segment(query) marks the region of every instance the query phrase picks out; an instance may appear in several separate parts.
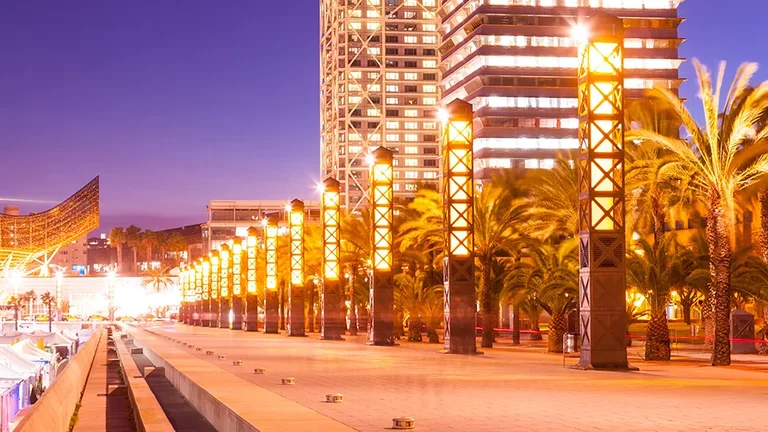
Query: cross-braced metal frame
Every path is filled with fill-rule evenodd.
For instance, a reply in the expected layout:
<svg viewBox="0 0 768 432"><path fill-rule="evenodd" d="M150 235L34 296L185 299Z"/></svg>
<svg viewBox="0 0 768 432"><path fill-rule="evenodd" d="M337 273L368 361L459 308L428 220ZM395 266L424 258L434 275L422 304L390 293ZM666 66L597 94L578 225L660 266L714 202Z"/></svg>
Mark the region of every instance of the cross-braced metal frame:
<svg viewBox="0 0 768 432"><path fill-rule="evenodd" d="M203 280L202 263L199 259L194 265L194 310L193 325L202 325L202 278Z"/></svg>
<svg viewBox="0 0 768 432"><path fill-rule="evenodd" d="M278 230L278 218L274 215L270 215L267 220L265 240L265 251L266 261L265 277L266 281L265 286L265 322L264 333L278 333L278 303L277 280L277 271L278 259L277 252Z"/></svg>
<svg viewBox="0 0 768 432"><path fill-rule="evenodd" d="M219 294L220 286L219 288L220 272L220 262L219 251L213 251L210 255L210 263L211 267L210 272L210 283L211 287L210 306L210 312L211 316L210 318L209 327L217 327L219 319Z"/></svg>
<svg viewBox="0 0 768 432"><path fill-rule="evenodd" d="M624 102L623 23L621 19L601 13L589 20L590 37L579 47L578 93L579 135L579 203L580 248L579 295L581 346L579 368L612 369L629 369L626 350L625 267Z"/></svg>
<svg viewBox="0 0 768 432"><path fill-rule="evenodd" d="M241 237L235 237L233 242L232 253L232 293L230 301L231 313L231 318L229 326L231 330L242 330L243 320L243 303L242 299L243 295L244 276L245 252Z"/></svg>
<svg viewBox="0 0 768 432"><path fill-rule="evenodd" d="M232 260L229 245L225 244L220 247L220 275L219 279L220 291L220 301L218 327L221 328L228 328L229 326L230 313L231 309L230 302L232 278Z"/></svg>
<svg viewBox="0 0 768 432"><path fill-rule="evenodd" d="M343 318L341 312L341 300L342 296L340 278L340 203L339 182L332 177L323 181L322 202L323 279L322 286L323 293L322 300L322 333L321 338L327 340L342 340L341 335L343 331Z"/></svg>
<svg viewBox="0 0 768 432"><path fill-rule="evenodd" d="M289 305L288 334L291 336L305 336L304 301L304 252L304 202L295 198L290 204L289 224L290 244L290 266Z"/></svg>
<svg viewBox="0 0 768 432"><path fill-rule="evenodd" d="M402 120L401 116L387 116L388 109L401 110L408 107L403 100L406 95L401 87L407 84L438 84L437 80L426 82L420 77L418 81L405 81L395 73L418 72L437 73L436 69L392 67L388 60L405 62L403 55L395 56L387 52L387 46L406 48L431 48L434 55L430 56L423 51L418 59L437 59L437 37L434 44L405 44L402 38L409 33L403 31L404 25L438 24L437 11L439 2L416 0L403 1L392 7L385 0L363 0L356 2L337 0L321 0L321 48L321 177L332 176L343 182L341 189L341 205L354 213L361 210L369 196L369 180L363 167L366 155L385 140L387 133L398 133L403 131L388 127L386 120ZM422 116L408 119L434 121L426 112L435 108L419 104L410 108L426 109ZM400 24L400 31L389 29L388 25ZM421 124L418 132L432 133L436 131L423 129ZM404 16L406 10L415 14L413 18ZM386 145L398 145L404 142L394 141ZM376 123L376 127L368 128L368 123ZM436 92L424 94L436 97ZM361 28L354 27L358 22ZM387 40L390 35L394 40Z"/></svg>
<svg viewBox="0 0 768 432"><path fill-rule="evenodd" d="M455 100L446 107L448 115L443 134L443 179L442 190L444 205L444 282L445 352L467 354L476 352L475 333L475 311L474 260L473 256L474 244L473 202L474 198L473 161L473 113L471 104L460 100Z"/></svg>
<svg viewBox="0 0 768 432"><path fill-rule="evenodd" d="M46 211L32 215L22 216L0 214L0 272L4 273L11 270L20 271L28 274L36 272L43 276L49 276L48 265L60 247L71 243L83 237L99 226L99 177L96 177L74 194L58 205Z"/></svg>
<svg viewBox="0 0 768 432"><path fill-rule="evenodd" d="M246 242L246 254L247 258L246 269L246 290L245 307L245 320L244 329L247 331L258 331L258 309L257 278L257 263L259 235L258 230L254 227L249 227Z"/></svg>
<svg viewBox="0 0 768 432"><path fill-rule="evenodd" d="M190 322L189 314L190 306L190 291L189 282L190 270L188 264L182 264L179 275L182 294L182 304L180 310L180 315L179 319L188 325Z"/></svg>
<svg viewBox="0 0 768 432"><path fill-rule="evenodd" d="M370 199L371 203L372 224L371 228L372 246L370 288L370 319L369 342L376 345L394 345L394 296L392 276L393 208L393 151L379 146L372 154Z"/></svg>
<svg viewBox="0 0 768 432"><path fill-rule="evenodd" d="M201 325L205 327L210 327L210 296L211 292L210 281L210 261L209 257L204 257L201 264L202 274L202 294L201 317Z"/></svg>

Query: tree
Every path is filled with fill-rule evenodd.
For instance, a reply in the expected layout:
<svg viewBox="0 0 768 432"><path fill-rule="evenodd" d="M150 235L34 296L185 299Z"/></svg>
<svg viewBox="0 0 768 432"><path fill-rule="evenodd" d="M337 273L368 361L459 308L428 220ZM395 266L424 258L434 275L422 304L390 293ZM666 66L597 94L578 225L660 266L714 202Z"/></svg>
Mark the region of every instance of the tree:
<svg viewBox="0 0 768 432"><path fill-rule="evenodd" d="M350 335L357 335L358 319L356 307L366 305L367 301L360 303L362 293L368 298L367 291L361 289L359 281L360 276L365 274L371 256L372 246L370 212L364 212L361 217L353 217L348 215L341 220L341 261L345 268L348 282L349 320L350 318L349 329Z"/></svg>
<svg viewBox="0 0 768 432"><path fill-rule="evenodd" d="M33 310L33 305L37 297L34 291L30 290L18 296L22 304L26 303L28 308L27 309L27 315L31 315Z"/></svg>
<svg viewBox="0 0 768 432"><path fill-rule="evenodd" d="M141 244L146 250L146 260L149 266L151 265L153 253L153 248L158 242L158 238L156 233L151 230L147 229L141 233L140 238Z"/></svg>
<svg viewBox="0 0 768 432"><path fill-rule="evenodd" d="M63 300L61 304L61 313L64 314L68 314L70 311L70 304L69 300Z"/></svg>
<svg viewBox="0 0 768 432"><path fill-rule="evenodd" d="M52 309L55 304L56 300L54 296L49 292L44 292L40 297L40 299L46 308L49 327L49 332L52 332Z"/></svg>
<svg viewBox="0 0 768 432"><path fill-rule="evenodd" d="M169 236L168 245L169 250L178 254L182 253L187 252L188 245L186 240L179 232L175 232Z"/></svg>
<svg viewBox="0 0 768 432"><path fill-rule="evenodd" d="M116 272L120 273L123 264L122 259L123 246L126 240L126 230L122 227L115 227L110 231L109 238L110 245L114 246L117 250L117 259Z"/></svg>
<svg viewBox="0 0 768 432"><path fill-rule="evenodd" d="M756 130L758 120L768 106L768 81L752 90L747 87L758 66L753 63L745 63L739 69L724 104L723 111L719 114L720 95L725 66L721 64L714 87L710 71L694 59L704 110L705 125L700 127L678 96L669 90L659 88L654 90L654 94L669 104L690 136L690 141L668 137L647 129L631 131L630 137L636 137L656 144L672 153L678 159L667 167L670 177L681 179L691 179L690 187L695 190L706 200L709 212L706 231L710 254L710 304L705 306L713 311L715 328L712 362L713 366L730 365L730 334L731 268L735 195L751 183L759 180L768 168L768 129ZM750 140L757 142L747 151L742 151L743 145Z"/></svg>
<svg viewBox="0 0 768 432"><path fill-rule="evenodd" d="M156 238L156 245L160 250L160 260L162 266L166 257L166 253L170 247L170 240L171 236L165 231L155 232Z"/></svg>
<svg viewBox="0 0 768 432"><path fill-rule="evenodd" d="M14 308L14 314L15 330L18 331L19 312L20 306L22 301L19 296L14 295L10 295L8 299L8 304L12 304Z"/></svg>
<svg viewBox="0 0 768 432"><path fill-rule="evenodd" d="M133 254L133 272L136 273L138 272L137 263L138 265L137 253L142 241L141 228L131 225L125 230L125 240L128 245L132 250Z"/></svg>
<svg viewBox="0 0 768 432"><path fill-rule="evenodd" d="M155 293L161 293L173 285L173 282L169 275L170 273L170 268L163 266L156 268L149 268L143 273L144 277L140 284L143 288L151 287Z"/></svg>
<svg viewBox="0 0 768 432"><path fill-rule="evenodd" d="M529 201L530 207L528 216L530 228L528 228L529 235L540 239L578 236L579 229L578 224L579 205L578 168L572 161L559 157L551 170L544 169L535 171L528 177L524 181L530 191Z"/></svg>

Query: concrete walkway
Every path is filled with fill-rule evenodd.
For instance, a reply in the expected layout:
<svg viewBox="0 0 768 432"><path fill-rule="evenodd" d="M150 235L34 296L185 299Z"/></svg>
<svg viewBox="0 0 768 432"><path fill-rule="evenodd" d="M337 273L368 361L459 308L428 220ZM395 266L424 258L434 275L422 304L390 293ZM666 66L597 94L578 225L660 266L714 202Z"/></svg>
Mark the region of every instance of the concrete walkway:
<svg viewBox="0 0 768 432"><path fill-rule="evenodd" d="M768 391L768 375L765 370L708 367L703 361L660 363L634 361L641 371L632 373L588 372L562 368L562 356L544 354L534 349L488 349L483 356L456 356L436 354L439 345L401 342L400 347L373 347L364 345L362 336L341 342L320 341L316 334L303 338L176 325L149 330L229 356L226 362L193 349L186 352L218 370L218 377L236 376L260 389L272 392L359 430L376 431L391 427L391 417L405 415L415 416L418 431L488 431L511 430L540 431L765 431L765 422L761 416ZM260 406L254 387L242 385L234 392ZM325 404L325 394L335 392L344 394L343 404ZM280 386L280 377L296 377L295 386ZM266 367L267 375L254 375L253 367ZM232 366L232 359L242 359L245 366Z"/></svg>

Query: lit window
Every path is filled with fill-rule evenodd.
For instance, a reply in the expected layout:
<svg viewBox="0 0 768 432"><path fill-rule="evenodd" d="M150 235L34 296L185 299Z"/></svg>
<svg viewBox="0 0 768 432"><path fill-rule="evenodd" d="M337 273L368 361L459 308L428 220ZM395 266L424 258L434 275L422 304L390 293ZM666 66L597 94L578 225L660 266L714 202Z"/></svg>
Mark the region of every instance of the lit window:
<svg viewBox="0 0 768 432"><path fill-rule="evenodd" d="M405 6L417 6L417 1L415 0L404 0L404 2L403 2Z"/></svg>
<svg viewBox="0 0 768 432"><path fill-rule="evenodd" d="M423 125L423 129L436 129L436 123L434 122L424 122Z"/></svg>
<svg viewBox="0 0 768 432"><path fill-rule="evenodd" d="M412 19L416 18L416 12L414 11L406 11L404 14L404 18L407 19ZM415 6L415 3L414 4Z"/></svg>
<svg viewBox="0 0 768 432"><path fill-rule="evenodd" d="M560 122L560 127L564 129L576 129L578 128L579 120L575 118L569 118L567 119L561 119Z"/></svg>
<svg viewBox="0 0 768 432"><path fill-rule="evenodd" d="M437 66L437 62L434 60L423 60L422 64L424 68L436 68Z"/></svg>
<svg viewBox="0 0 768 432"><path fill-rule="evenodd" d="M377 30L379 27L379 23L377 22L368 22L366 25L367 30Z"/></svg>
<svg viewBox="0 0 768 432"><path fill-rule="evenodd" d="M436 1L434 0L422 0L422 5L425 7L435 7L436 5Z"/></svg>
<svg viewBox="0 0 768 432"><path fill-rule="evenodd" d="M386 124L386 128L389 129L399 129L399 122L395 121L387 121Z"/></svg>
<svg viewBox="0 0 768 432"><path fill-rule="evenodd" d="M376 18L380 17L379 12L374 9L368 9L366 13L366 17L371 18Z"/></svg>
<svg viewBox="0 0 768 432"><path fill-rule="evenodd" d="M368 55L380 55L380 48L378 47L371 47L367 48Z"/></svg>
<svg viewBox="0 0 768 432"><path fill-rule="evenodd" d="M436 36L423 36L422 38L422 42L425 44L436 44L437 42Z"/></svg>
<svg viewBox="0 0 768 432"><path fill-rule="evenodd" d="M386 89L387 92L399 92L399 86L397 85L386 85L385 89Z"/></svg>
<svg viewBox="0 0 768 432"><path fill-rule="evenodd" d="M349 136L349 141L361 141L362 138L361 138L360 134L356 133L350 133Z"/></svg>
<svg viewBox="0 0 768 432"><path fill-rule="evenodd" d="M407 154L418 154L418 147L412 146L406 146L404 149L404 153Z"/></svg>
<svg viewBox="0 0 768 432"><path fill-rule="evenodd" d="M360 146L354 146L350 145L349 147L348 145L348 153L351 154L356 154L361 152L362 151L362 147Z"/></svg>
<svg viewBox="0 0 768 432"><path fill-rule="evenodd" d="M386 103L389 104L396 105L399 103L399 99L396 97L387 97L386 99Z"/></svg>
<svg viewBox="0 0 768 432"><path fill-rule="evenodd" d="M385 77L387 79L395 79L395 80L399 79L399 73L397 72L386 72Z"/></svg>
<svg viewBox="0 0 768 432"><path fill-rule="evenodd" d="M399 134L386 134L386 141L389 142L397 142L401 139L400 138Z"/></svg>
<svg viewBox="0 0 768 432"><path fill-rule="evenodd" d="M418 74L416 73L404 73L404 79L407 80L417 80L418 78Z"/></svg>
<svg viewBox="0 0 768 432"><path fill-rule="evenodd" d="M395 183L392 185L393 191L399 191L400 189L400 185L399 183Z"/></svg>
<svg viewBox="0 0 768 432"><path fill-rule="evenodd" d="M436 25L434 24L423 24L422 27L422 31L425 31L432 32L436 31Z"/></svg>
<svg viewBox="0 0 768 432"><path fill-rule="evenodd" d="M436 179L437 177L437 172L435 171L425 171L427 172L423 172L423 178L426 179Z"/></svg>
<svg viewBox="0 0 768 432"><path fill-rule="evenodd" d="M359 96L349 96L349 103L352 104L356 104L360 102L361 101L361 97Z"/></svg>
<svg viewBox="0 0 768 432"><path fill-rule="evenodd" d="M558 128L558 119L550 118L539 119L539 127L542 128Z"/></svg>
<svg viewBox="0 0 768 432"><path fill-rule="evenodd" d="M436 16L434 12L427 11L423 11L425 12L422 12L422 17L425 19L435 19ZM434 3L434 1L431 2Z"/></svg>
<svg viewBox="0 0 768 432"><path fill-rule="evenodd" d="M381 135L377 133L375 134L370 134L368 138L371 141L380 141L381 139Z"/></svg>
<svg viewBox="0 0 768 432"><path fill-rule="evenodd" d="M360 91L361 89L360 85L355 83L350 83L348 86L348 90L351 92L356 91Z"/></svg>
<svg viewBox="0 0 768 432"><path fill-rule="evenodd" d="M358 71L352 71L354 72L350 72L349 74L351 78L358 79L362 78L362 72Z"/></svg>
<svg viewBox="0 0 768 432"><path fill-rule="evenodd" d="M418 172L414 171L406 171L405 174L405 179L418 179Z"/></svg>
<svg viewBox="0 0 768 432"><path fill-rule="evenodd" d="M392 161L393 166L399 166L399 160L397 159L393 159L393 163ZM395 172L395 178L399 178L399 172Z"/></svg>
<svg viewBox="0 0 768 432"><path fill-rule="evenodd" d="M434 105L437 103L436 98L432 97L424 97L423 100L423 104L426 105Z"/></svg>
<svg viewBox="0 0 768 432"><path fill-rule="evenodd" d="M359 30L362 28L362 24L359 22L350 22L349 25L350 29Z"/></svg>
<svg viewBox="0 0 768 432"><path fill-rule="evenodd" d="M434 85L423 85L423 92L428 93L434 93L437 91L437 87Z"/></svg>
<svg viewBox="0 0 768 432"><path fill-rule="evenodd" d="M418 110L414 110L408 109L406 110L404 110L404 116L407 117L418 117Z"/></svg>
<svg viewBox="0 0 768 432"><path fill-rule="evenodd" d="M404 137L404 141L407 142L416 142L419 140L417 134L405 134Z"/></svg>
<svg viewBox="0 0 768 432"><path fill-rule="evenodd" d="M418 43L418 39L417 36L404 36L403 40L405 44L406 43Z"/></svg>
<svg viewBox="0 0 768 432"><path fill-rule="evenodd" d="M378 109L374 108L370 108L368 109L367 110L367 116L372 117L376 117L380 116L380 112Z"/></svg>
<svg viewBox="0 0 768 432"><path fill-rule="evenodd" d="M539 167L539 161L536 159L526 159L524 163L525 163L525 168L528 169L535 169Z"/></svg>
<svg viewBox="0 0 768 432"><path fill-rule="evenodd" d="M417 185L413 184L405 184L405 190L408 191L416 191L417 189Z"/></svg>
<svg viewBox="0 0 768 432"><path fill-rule="evenodd" d="M368 90L371 91L376 92L380 91L381 87L380 84L368 84Z"/></svg>
<svg viewBox="0 0 768 432"><path fill-rule="evenodd" d="M404 124L404 128L413 130L414 129L418 129L418 122L405 122Z"/></svg>
<svg viewBox="0 0 768 432"><path fill-rule="evenodd" d="M406 167L417 167L418 165L418 159L405 159L404 163Z"/></svg>
<svg viewBox="0 0 768 432"><path fill-rule="evenodd" d="M362 10L358 9L356 10L350 11L349 15L351 16L349 17L361 17L362 15Z"/></svg>
<svg viewBox="0 0 768 432"><path fill-rule="evenodd" d="M379 73L377 72L368 72L367 74L367 78L370 79L377 79L379 75Z"/></svg>
<svg viewBox="0 0 768 432"><path fill-rule="evenodd" d="M546 169L552 169L554 166L554 159L543 159L545 160L541 160L539 164L539 168Z"/></svg>

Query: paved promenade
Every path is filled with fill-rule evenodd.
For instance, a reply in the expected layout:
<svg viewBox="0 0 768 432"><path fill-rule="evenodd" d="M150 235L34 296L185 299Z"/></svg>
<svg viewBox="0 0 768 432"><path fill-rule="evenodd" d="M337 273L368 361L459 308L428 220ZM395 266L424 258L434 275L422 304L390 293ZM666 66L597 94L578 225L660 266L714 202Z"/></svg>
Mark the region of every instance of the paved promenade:
<svg viewBox="0 0 768 432"><path fill-rule="evenodd" d="M302 338L175 325L150 329L216 352L215 356L207 356L204 351L187 351L219 368L358 430L377 431L391 427L391 417L415 416L417 431L491 431L508 430L543 431L766 431L768 423L763 414L768 393L768 365L760 364L754 367L743 364L733 368L713 368L693 359L670 364L633 362L641 371L632 373L581 371L562 368L562 357L543 354L529 348L505 348L486 350L485 355L471 357L436 354L439 345L404 343L398 347L371 347L363 345L361 336L340 342L321 341L316 334ZM326 393L343 393L343 404L325 404ZM295 386L282 386L279 380L284 377L296 377ZM253 367L266 367L266 375L254 375ZM232 366L232 360L244 360L244 366ZM218 360L217 354L227 354L227 361Z"/></svg>

